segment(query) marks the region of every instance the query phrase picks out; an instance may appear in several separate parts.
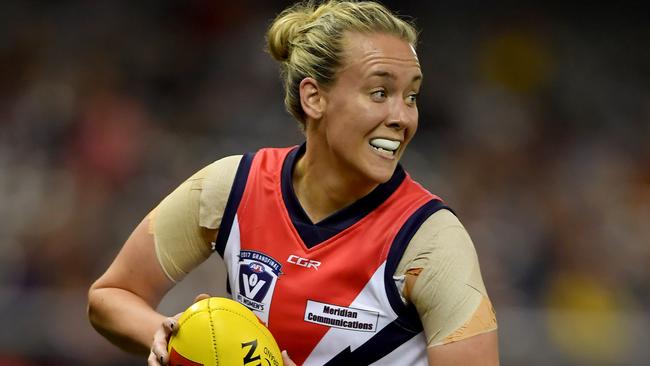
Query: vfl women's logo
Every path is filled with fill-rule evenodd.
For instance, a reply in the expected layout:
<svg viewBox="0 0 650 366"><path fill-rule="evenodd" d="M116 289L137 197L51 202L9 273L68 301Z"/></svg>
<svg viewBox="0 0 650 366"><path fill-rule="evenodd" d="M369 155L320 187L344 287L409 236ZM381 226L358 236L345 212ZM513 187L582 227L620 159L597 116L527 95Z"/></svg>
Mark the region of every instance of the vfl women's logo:
<svg viewBox="0 0 650 366"><path fill-rule="evenodd" d="M244 291L244 296L249 299L259 302L264 298L269 288L268 284L272 282L272 277L269 273L265 272L262 265L257 263L251 263L245 268L241 268L240 286Z"/></svg>
<svg viewBox="0 0 650 366"><path fill-rule="evenodd" d="M281 266L277 261L261 252L242 250L239 255L240 259L239 266L238 287L236 295L236 299L254 312L263 322L268 323L268 318L270 302L277 278L281 273Z"/></svg>

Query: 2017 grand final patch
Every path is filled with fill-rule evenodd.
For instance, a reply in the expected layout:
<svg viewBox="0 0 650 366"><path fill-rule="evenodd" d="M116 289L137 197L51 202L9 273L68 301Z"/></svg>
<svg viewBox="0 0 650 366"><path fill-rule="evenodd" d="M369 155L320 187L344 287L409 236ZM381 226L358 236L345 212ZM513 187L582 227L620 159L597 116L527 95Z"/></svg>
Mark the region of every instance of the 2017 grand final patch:
<svg viewBox="0 0 650 366"><path fill-rule="evenodd" d="M237 282L238 286L236 293L236 300L250 309L267 325L271 300L278 277L281 273L281 264L271 257L261 252L242 250L239 255L239 277Z"/></svg>

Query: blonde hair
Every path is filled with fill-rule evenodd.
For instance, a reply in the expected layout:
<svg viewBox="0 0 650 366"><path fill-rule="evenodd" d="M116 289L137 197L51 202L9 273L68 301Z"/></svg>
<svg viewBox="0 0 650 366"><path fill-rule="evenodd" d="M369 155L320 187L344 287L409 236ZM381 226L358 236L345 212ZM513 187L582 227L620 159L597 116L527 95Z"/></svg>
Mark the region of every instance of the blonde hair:
<svg viewBox="0 0 650 366"><path fill-rule="evenodd" d="M286 109L305 127L305 115L300 103L299 88L300 82L307 77L313 77L322 87L328 87L334 82L337 71L342 62L343 38L346 32L371 33L384 33L396 36L415 46L417 39L417 32L413 25L395 15L381 4L369 1L351 1L332 0L318 4L313 1L304 1L287 8L277 16L269 28L267 34L268 51L280 64L281 77L284 83Z"/></svg>

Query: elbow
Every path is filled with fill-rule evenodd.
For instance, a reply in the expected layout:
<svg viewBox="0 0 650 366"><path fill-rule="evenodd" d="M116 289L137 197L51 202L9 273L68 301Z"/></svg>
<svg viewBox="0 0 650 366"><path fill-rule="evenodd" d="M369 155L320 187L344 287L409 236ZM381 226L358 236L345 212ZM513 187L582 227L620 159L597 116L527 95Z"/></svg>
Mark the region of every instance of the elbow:
<svg viewBox="0 0 650 366"><path fill-rule="evenodd" d="M101 332L101 318L102 320L101 311L103 302L102 297L99 293L100 289L95 281L90 287L87 294L87 316L90 323L96 330Z"/></svg>

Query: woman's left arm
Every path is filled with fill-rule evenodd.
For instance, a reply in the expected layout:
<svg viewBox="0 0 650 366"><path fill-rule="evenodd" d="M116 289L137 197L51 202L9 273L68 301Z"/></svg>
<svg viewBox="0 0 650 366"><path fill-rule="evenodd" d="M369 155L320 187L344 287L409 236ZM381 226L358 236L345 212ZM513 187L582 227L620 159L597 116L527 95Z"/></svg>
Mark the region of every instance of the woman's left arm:
<svg viewBox="0 0 650 366"><path fill-rule="evenodd" d="M428 347L427 352L430 365L499 365L497 326L496 316L483 282L475 248L466 230L458 220L450 211L440 210L425 221L412 239L396 274L405 273L405 286L403 294L406 299L415 305L423 325Z"/></svg>
<svg viewBox="0 0 650 366"><path fill-rule="evenodd" d="M461 366L461 365L484 366L495 366L499 365L498 343L498 335L495 322L491 329L489 328L491 321L485 319L490 319L495 315L488 298L484 299L470 320L454 333L446 338L447 343L436 345L432 345L427 348L428 361L429 365ZM406 285L407 289L411 289L414 285L417 277L411 274L406 274ZM467 336L467 332L474 332L466 338L460 337ZM459 340L454 339L454 336L459 337Z"/></svg>

